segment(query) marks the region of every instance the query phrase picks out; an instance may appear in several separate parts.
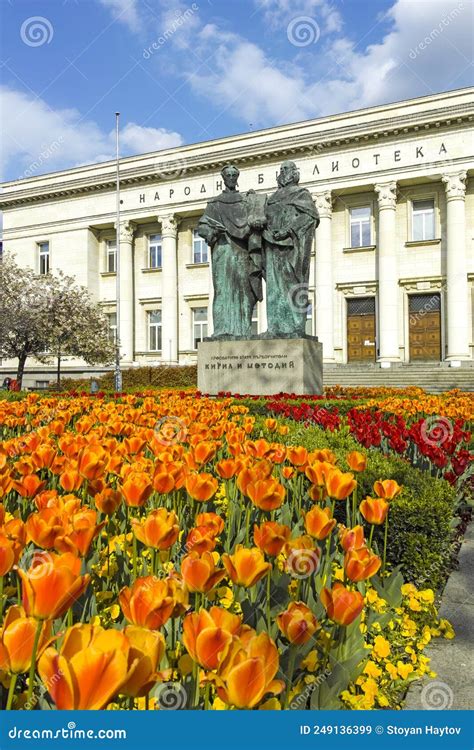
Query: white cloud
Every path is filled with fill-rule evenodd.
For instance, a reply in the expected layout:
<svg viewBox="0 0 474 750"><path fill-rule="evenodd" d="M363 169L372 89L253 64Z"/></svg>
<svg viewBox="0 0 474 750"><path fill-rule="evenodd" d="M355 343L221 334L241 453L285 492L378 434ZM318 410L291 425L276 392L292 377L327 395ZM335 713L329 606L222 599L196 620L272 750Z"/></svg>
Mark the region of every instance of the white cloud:
<svg viewBox="0 0 474 750"><path fill-rule="evenodd" d="M139 9L138 6L139 5L138 0L99 0L99 3L112 12L113 17L125 24L129 27L131 31L136 32L141 28Z"/></svg>
<svg viewBox="0 0 474 750"><path fill-rule="evenodd" d="M293 19L300 17L308 17L314 19L321 28L322 33L328 33L337 32L341 30L343 26L343 19L339 10L335 7L334 3L327 0L255 0L255 4L259 10L263 11L265 21L274 29L284 27Z"/></svg>
<svg viewBox="0 0 474 750"><path fill-rule="evenodd" d="M106 132L95 121L82 119L79 111L75 109L50 109L45 101L33 97L28 94L6 87L0 87L1 108L3 112L3 131L1 161L2 176L11 170L13 163L17 173L10 178L26 177L89 163L112 159L115 154L115 133L113 128ZM126 155L164 149L181 145L183 141L179 133L160 128L144 127L132 122L124 125L121 131L121 153Z"/></svg>
<svg viewBox="0 0 474 750"><path fill-rule="evenodd" d="M202 53L216 51L206 67L189 74L190 83L197 94L208 99L224 111L229 110L248 123L265 126L319 116L424 95L472 84L472 25L473 5L466 0L397 0L385 15L374 20L373 29L364 28L362 38L337 34L322 34L317 43L295 48L290 61L270 59L261 47L235 34L222 31L214 25L204 27L198 37ZM257 0L275 22L283 23L296 6L289 0ZM385 32L378 44L364 44L365 38L379 24ZM330 8L317 0L302 0L299 7ZM331 21L331 29L340 29L339 20Z"/></svg>

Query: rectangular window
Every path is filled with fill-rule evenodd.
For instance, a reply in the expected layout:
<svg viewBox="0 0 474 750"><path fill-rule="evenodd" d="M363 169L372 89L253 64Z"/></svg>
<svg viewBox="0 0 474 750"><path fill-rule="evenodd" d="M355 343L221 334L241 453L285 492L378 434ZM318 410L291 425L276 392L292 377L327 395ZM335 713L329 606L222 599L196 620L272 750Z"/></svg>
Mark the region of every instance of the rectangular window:
<svg viewBox="0 0 474 750"><path fill-rule="evenodd" d="M49 273L50 267L49 242L42 242L38 243L39 263L39 273L43 275Z"/></svg>
<svg viewBox="0 0 474 750"><path fill-rule="evenodd" d="M371 245L371 208L370 206L350 208L350 235L351 247L366 247Z"/></svg>
<svg viewBox="0 0 474 750"><path fill-rule="evenodd" d="M106 245L106 273L116 273L116 239L112 240L107 240Z"/></svg>
<svg viewBox="0 0 474 750"><path fill-rule="evenodd" d="M312 303L309 303L307 308L307 312L305 328L305 333L308 335L313 335L313 308Z"/></svg>
<svg viewBox="0 0 474 750"><path fill-rule="evenodd" d="M36 380L35 383L35 388L39 390L45 390L47 389L49 385L49 381L47 380Z"/></svg>
<svg viewBox="0 0 474 750"><path fill-rule="evenodd" d="M148 268L153 269L158 269L162 268L162 238L161 234L155 234L148 237Z"/></svg>
<svg viewBox="0 0 474 750"><path fill-rule="evenodd" d="M208 334L208 312L207 307L201 307L197 308L194 308L192 312L193 316L193 348L198 349L198 343L202 341Z"/></svg>
<svg viewBox="0 0 474 750"><path fill-rule="evenodd" d="M149 345L149 351L161 351L162 347L162 315L161 310L154 310L149 312L148 313Z"/></svg>
<svg viewBox="0 0 474 750"><path fill-rule="evenodd" d="M197 264L202 263L208 263L208 246L204 239L199 236L196 230L193 230L193 263Z"/></svg>
<svg viewBox="0 0 474 750"><path fill-rule="evenodd" d="M108 323L109 329L109 339L112 343L116 344L117 328L117 316L115 312L107 314Z"/></svg>
<svg viewBox="0 0 474 750"><path fill-rule="evenodd" d="M259 306L255 305L252 315L251 334L256 336L258 333L258 307Z"/></svg>
<svg viewBox="0 0 474 750"><path fill-rule="evenodd" d="M435 225L434 202L433 198L426 200L417 200L412 202L412 241L422 241L435 239Z"/></svg>

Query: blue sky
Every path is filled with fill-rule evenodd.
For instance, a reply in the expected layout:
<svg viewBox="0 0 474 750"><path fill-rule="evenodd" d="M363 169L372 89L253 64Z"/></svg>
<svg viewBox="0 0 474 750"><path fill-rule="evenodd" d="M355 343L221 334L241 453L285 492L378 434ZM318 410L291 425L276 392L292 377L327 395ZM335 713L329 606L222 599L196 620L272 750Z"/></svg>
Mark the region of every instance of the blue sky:
<svg viewBox="0 0 474 750"><path fill-rule="evenodd" d="M128 155L189 143L472 85L472 1L465 0L196 0L0 0L1 44L2 180L17 179L113 157L114 111L121 110L122 152Z"/></svg>

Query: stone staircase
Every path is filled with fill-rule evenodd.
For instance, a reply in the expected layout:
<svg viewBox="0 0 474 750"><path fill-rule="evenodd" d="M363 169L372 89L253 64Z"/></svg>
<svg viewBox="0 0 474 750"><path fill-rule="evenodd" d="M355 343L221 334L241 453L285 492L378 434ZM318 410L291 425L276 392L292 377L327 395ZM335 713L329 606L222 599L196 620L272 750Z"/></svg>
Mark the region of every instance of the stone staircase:
<svg viewBox="0 0 474 750"><path fill-rule="evenodd" d="M438 393L456 388L466 391L474 391L474 362L463 362L461 367L457 368L449 367L444 363L416 364L403 364L384 369L375 364L346 365L324 365L323 374L324 386L340 385L345 387L372 386L398 387L419 386L429 392Z"/></svg>

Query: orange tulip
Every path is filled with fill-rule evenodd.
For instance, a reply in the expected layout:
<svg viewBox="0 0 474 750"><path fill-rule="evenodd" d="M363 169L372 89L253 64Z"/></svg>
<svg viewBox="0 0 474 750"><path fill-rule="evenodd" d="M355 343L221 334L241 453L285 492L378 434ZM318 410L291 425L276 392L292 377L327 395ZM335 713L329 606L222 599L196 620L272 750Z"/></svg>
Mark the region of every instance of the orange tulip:
<svg viewBox="0 0 474 750"><path fill-rule="evenodd" d="M357 482L351 473L345 473L335 468L326 478L325 486L329 497L338 500L344 500L350 495L357 486Z"/></svg>
<svg viewBox="0 0 474 750"><path fill-rule="evenodd" d="M175 543L178 538L179 532L179 526L178 519L174 511L169 512L163 507L153 511L143 520L131 519L132 530L138 540L147 546L161 550L169 549Z"/></svg>
<svg viewBox="0 0 474 750"><path fill-rule="evenodd" d="M239 544L232 555L226 553L222 557L222 561L227 572L234 584L246 587L251 587L257 583L272 567L270 563L266 563L262 551L257 547L248 549Z"/></svg>
<svg viewBox="0 0 474 750"><path fill-rule="evenodd" d="M353 451L346 455L347 462L351 471L360 472L364 471L367 466L367 457L363 454L357 451Z"/></svg>
<svg viewBox="0 0 474 750"><path fill-rule="evenodd" d="M165 652L165 640L161 633L137 626L126 626L124 633L130 645L128 663L130 669L129 676L120 688L120 694L135 698L145 696L154 685L159 678L157 671L158 666Z"/></svg>
<svg viewBox="0 0 474 750"><path fill-rule="evenodd" d="M78 490L81 486L83 482L83 478L80 474L77 469L72 468L68 468L63 471L60 476L59 481L60 486L67 492L73 492Z"/></svg>
<svg viewBox="0 0 474 750"><path fill-rule="evenodd" d="M218 669L216 680L218 696L226 703L240 709L252 709L268 694L279 694L284 688L284 682L274 679L279 667L279 660L278 651L272 639L265 633L242 639L235 636L230 644L224 649Z"/></svg>
<svg viewBox="0 0 474 750"><path fill-rule="evenodd" d="M132 624L145 627L152 630L157 630L165 624L171 615L175 603L169 587L167 581L159 579L153 576L147 576L135 580L131 588L124 586L119 595L119 603L126 619Z"/></svg>
<svg viewBox="0 0 474 750"><path fill-rule="evenodd" d="M12 568L15 562L15 553L13 541L7 538L4 534L0 534L0 577L6 575Z"/></svg>
<svg viewBox="0 0 474 750"><path fill-rule="evenodd" d="M267 418L264 420L264 424L265 428L272 432L276 430L278 425L277 420L274 418Z"/></svg>
<svg viewBox="0 0 474 750"><path fill-rule="evenodd" d="M301 446L291 446L287 448L287 457L291 464L298 467L303 466L307 463L308 457L308 453L307 449Z"/></svg>
<svg viewBox="0 0 474 750"><path fill-rule="evenodd" d="M308 454L308 463L313 464L316 462L328 462L334 466L337 462L337 457L335 453L329 449L321 449L313 451Z"/></svg>
<svg viewBox="0 0 474 750"><path fill-rule="evenodd" d="M81 563L80 559L69 553L58 555L51 554L38 556L28 571L18 570L18 573L22 580L22 600L26 614L39 620L54 619L62 616L82 594L87 586L90 578L88 574L81 576L80 571Z"/></svg>
<svg viewBox="0 0 474 750"><path fill-rule="evenodd" d="M283 547L290 537L291 531L289 527L272 521L268 521L261 524L261 526L254 525L254 541L257 547L270 556L275 557L279 555Z"/></svg>
<svg viewBox="0 0 474 750"><path fill-rule="evenodd" d="M225 575L225 570L216 568L213 555L209 552L205 552L200 556L197 551L193 550L183 558L181 565L181 574L185 583L190 592L194 592L207 593L219 583Z"/></svg>
<svg viewBox="0 0 474 750"><path fill-rule="evenodd" d="M261 459L264 458L271 452L272 448L271 444L266 440L262 438L255 441L248 440L245 444L245 450L248 455Z"/></svg>
<svg viewBox="0 0 474 750"><path fill-rule="evenodd" d="M153 486L156 491L160 494L167 494L172 491L175 487L175 480L172 474L167 471L161 471L156 473L153 480Z"/></svg>
<svg viewBox="0 0 474 750"><path fill-rule="evenodd" d="M387 500L392 500L399 495L403 488L394 480L387 479L389 480L380 480L375 482L373 487L376 495Z"/></svg>
<svg viewBox="0 0 474 750"><path fill-rule="evenodd" d="M123 496L127 505L131 507L141 507L148 499L153 491L153 486L148 475L142 472L131 472L127 477L119 488L121 493Z"/></svg>
<svg viewBox="0 0 474 750"><path fill-rule="evenodd" d="M294 477L295 471L294 467L290 466L284 466L282 469L282 476L286 479L291 479L293 475Z"/></svg>
<svg viewBox="0 0 474 750"><path fill-rule="evenodd" d="M246 493L255 506L265 511L271 511L279 508L282 504L286 494L286 489L275 479L271 478L269 479L261 479L250 482L247 486Z"/></svg>
<svg viewBox="0 0 474 750"><path fill-rule="evenodd" d="M106 522L97 523L97 511L87 508L81 508L71 516L62 534L57 536L55 542L55 548L61 552L72 552L82 557L86 557L93 539L100 533Z"/></svg>
<svg viewBox="0 0 474 750"><path fill-rule="evenodd" d="M31 498L45 487L47 481L43 481L35 474L28 474L23 477L21 481L14 481L13 486L22 497Z"/></svg>
<svg viewBox="0 0 474 750"><path fill-rule="evenodd" d="M188 613L183 621L183 643L193 660L206 669L212 670L217 668L222 651L232 640L233 635L240 633L242 629L242 623L240 617L223 609L213 606L209 611L202 609L197 612Z"/></svg>
<svg viewBox="0 0 474 750"><path fill-rule="evenodd" d="M320 594L321 601L326 611L329 618L338 624L346 626L352 623L359 615L362 611L364 606L364 598L360 592L347 589L343 584L336 582L331 589L323 588Z"/></svg>
<svg viewBox="0 0 474 750"><path fill-rule="evenodd" d="M202 502L208 501L216 492L218 488L218 482L211 474L203 472L204 473L193 473L188 476L185 483L187 492L194 500Z"/></svg>
<svg viewBox="0 0 474 750"><path fill-rule="evenodd" d="M357 549L362 547L365 545L364 530L362 526L358 525L350 529L343 526L339 528L339 539L342 547L346 552L351 549Z"/></svg>
<svg viewBox="0 0 474 750"><path fill-rule="evenodd" d="M317 539L320 540L327 538L334 528L336 524L336 520L332 517L332 513L330 507L322 508L316 504L312 509L305 514L305 528L308 534Z"/></svg>
<svg viewBox="0 0 474 750"><path fill-rule="evenodd" d="M56 507L48 507L36 513L30 514L25 525L28 539L32 541L39 547L46 549L51 549L54 545L57 536L64 532L63 522L60 513Z"/></svg>
<svg viewBox="0 0 474 750"><path fill-rule="evenodd" d="M302 601L297 602L291 602L286 610L278 615L276 619L279 628L281 632L291 644L300 646L308 642L315 632L318 627L318 621L310 609Z"/></svg>
<svg viewBox="0 0 474 750"><path fill-rule="evenodd" d="M201 525L191 528L188 534L185 545L187 550L196 552L199 556L204 552L212 552L216 546L216 539L213 530L208 526Z"/></svg>
<svg viewBox="0 0 474 750"><path fill-rule="evenodd" d="M206 441L202 441L195 446L192 451L192 455L194 459L197 464L205 464L212 460L216 454L217 448L216 444Z"/></svg>
<svg viewBox="0 0 474 750"><path fill-rule="evenodd" d="M224 459L216 463L215 468L220 477L227 480L232 478L235 474L238 466L236 461L233 459Z"/></svg>
<svg viewBox="0 0 474 750"><path fill-rule="evenodd" d="M44 444L39 446L32 454L31 457L35 466L35 468L39 469L46 468L50 468L56 458L57 452L53 446L48 444Z"/></svg>
<svg viewBox="0 0 474 750"><path fill-rule="evenodd" d="M104 450L97 445L92 448L85 447L80 453L78 457L78 471L83 477L89 480L95 480L104 474L106 463Z"/></svg>
<svg viewBox="0 0 474 750"><path fill-rule="evenodd" d="M225 525L224 519L216 513L212 512L198 513L195 520L196 526L207 527L214 536L218 536L224 529Z"/></svg>
<svg viewBox="0 0 474 750"><path fill-rule="evenodd" d="M108 516L112 516L119 507L122 501L122 497L118 491L111 488L106 488L94 495L94 502L98 510Z"/></svg>
<svg viewBox="0 0 474 750"><path fill-rule="evenodd" d="M378 556L373 554L367 547L357 549L351 549L346 552L344 559L344 566L347 577L353 582L357 582L368 579L377 573L381 565L381 560Z"/></svg>
<svg viewBox="0 0 474 750"><path fill-rule="evenodd" d="M129 668L129 642L125 635L116 630L106 630L101 627L88 624L77 624L67 630L60 650L50 647L44 651L38 662L38 672L58 710L102 710L120 690L137 664Z"/></svg>
<svg viewBox="0 0 474 750"><path fill-rule="evenodd" d="M316 461L307 466L305 470L305 474L312 484L319 486L323 486L329 474L334 470L334 466L330 463L326 461Z"/></svg>
<svg viewBox="0 0 474 750"><path fill-rule="evenodd" d="M10 673L19 674L27 672L30 668L37 625L37 621L31 617L26 617L23 608L16 606L11 606L6 614L0 635L0 670ZM42 625L36 654L40 655L51 639L51 622L46 622Z"/></svg>
<svg viewBox="0 0 474 750"><path fill-rule="evenodd" d="M367 496L360 504L359 509L365 520L370 524L379 525L383 524L386 518L389 509L389 505L387 501L380 497L372 498Z"/></svg>
<svg viewBox="0 0 474 750"><path fill-rule="evenodd" d="M283 436L288 434L289 432L289 426L287 425L280 425L278 428L278 433Z"/></svg>

